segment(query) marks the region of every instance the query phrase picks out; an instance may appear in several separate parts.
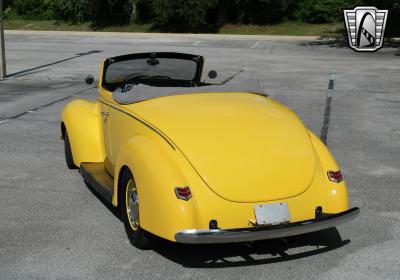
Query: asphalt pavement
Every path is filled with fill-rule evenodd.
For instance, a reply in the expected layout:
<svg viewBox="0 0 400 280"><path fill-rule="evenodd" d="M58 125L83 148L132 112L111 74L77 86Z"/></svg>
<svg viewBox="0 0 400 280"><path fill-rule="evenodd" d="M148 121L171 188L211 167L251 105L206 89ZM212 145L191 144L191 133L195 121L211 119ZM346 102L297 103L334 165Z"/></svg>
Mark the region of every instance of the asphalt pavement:
<svg viewBox="0 0 400 280"><path fill-rule="evenodd" d="M385 48L375 53L357 53L349 49L319 42L309 44L310 38L243 36L140 34L114 34L23 32L7 32L6 39L8 78L0 82L0 279L349 279L400 279L400 57L395 55L396 49ZM318 134L321 128L330 72L336 70L336 91L333 98L328 144L340 165L348 184L351 205L361 207L361 214L355 221L337 227L335 235L315 234L251 244L231 244L208 246L190 246L167 243L155 250L141 251L130 245L118 215L86 186L77 170L67 170L64 158L63 143L60 139L59 123L61 110L66 103L75 98L96 99L96 90L82 82L88 73L98 77L101 62L105 57L143 51L173 51L200 54L206 57L205 72L214 68L218 73L218 81L242 70L241 76L259 79L267 93L296 112L308 128Z"/></svg>

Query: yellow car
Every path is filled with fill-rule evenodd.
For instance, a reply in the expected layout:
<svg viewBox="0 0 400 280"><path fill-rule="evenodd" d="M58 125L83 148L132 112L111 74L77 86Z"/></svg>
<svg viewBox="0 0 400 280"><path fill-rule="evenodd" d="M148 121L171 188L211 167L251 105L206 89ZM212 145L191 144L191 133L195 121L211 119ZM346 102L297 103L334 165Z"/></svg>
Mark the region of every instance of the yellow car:
<svg viewBox="0 0 400 280"><path fill-rule="evenodd" d="M97 102L78 99L67 104L63 110L61 120L61 131L65 146L66 161L69 168L79 168L84 180L114 206L120 208L127 234L132 244L139 248L149 248L160 238L181 243L212 243L243 242L291 236L330 228L355 217L359 212L358 208L349 208L348 196L345 182L338 166L328 149L317 136L307 129L293 112L269 97L258 84L235 77L231 77L220 84L201 81L204 60L202 56L179 53L158 52L129 54L106 59L103 63L98 85L99 93ZM209 78L215 78L215 71L210 71Z"/></svg>

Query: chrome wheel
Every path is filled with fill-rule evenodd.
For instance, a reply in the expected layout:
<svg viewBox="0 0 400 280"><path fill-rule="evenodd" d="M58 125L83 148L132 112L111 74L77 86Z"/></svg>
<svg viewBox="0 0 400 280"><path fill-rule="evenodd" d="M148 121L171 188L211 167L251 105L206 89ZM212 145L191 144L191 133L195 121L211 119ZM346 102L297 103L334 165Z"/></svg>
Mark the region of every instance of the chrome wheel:
<svg viewBox="0 0 400 280"><path fill-rule="evenodd" d="M133 180L132 179L128 181L126 189L126 205L127 215L129 219L130 226L131 226L133 230L138 230L139 226L139 204L137 190L136 186Z"/></svg>

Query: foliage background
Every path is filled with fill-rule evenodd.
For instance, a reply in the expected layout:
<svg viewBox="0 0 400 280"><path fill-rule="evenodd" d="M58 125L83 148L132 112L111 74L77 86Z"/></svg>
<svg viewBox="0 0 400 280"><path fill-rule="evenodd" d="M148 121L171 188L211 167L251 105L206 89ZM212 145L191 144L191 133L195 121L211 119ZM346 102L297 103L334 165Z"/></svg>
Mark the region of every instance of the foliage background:
<svg viewBox="0 0 400 280"><path fill-rule="evenodd" d="M379 9L390 9L389 13L386 36L400 36L400 0L5 0L5 18L14 19L55 20L74 23L90 22L93 28L100 26L123 25L129 23L150 24L154 30L172 32L217 32L221 26L227 24L245 24L260 25L275 24L289 20L307 23L329 23L342 21L342 9L362 5L375 6Z"/></svg>

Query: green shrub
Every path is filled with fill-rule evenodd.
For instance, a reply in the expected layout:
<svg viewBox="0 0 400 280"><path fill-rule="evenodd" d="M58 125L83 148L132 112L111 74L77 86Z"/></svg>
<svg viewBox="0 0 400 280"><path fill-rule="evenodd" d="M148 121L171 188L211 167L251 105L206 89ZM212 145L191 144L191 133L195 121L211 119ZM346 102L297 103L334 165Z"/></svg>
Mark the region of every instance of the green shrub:
<svg viewBox="0 0 400 280"><path fill-rule="evenodd" d="M6 8L3 12L3 18L4 20L8 20L19 19L19 16L10 8Z"/></svg>
<svg viewBox="0 0 400 280"><path fill-rule="evenodd" d="M207 13L210 8L215 5L216 1L212 0L152 0L152 7L154 15L154 23L156 28L167 31L184 32L199 32L208 28L209 23L207 23Z"/></svg>
<svg viewBox="0 0 400 280"><path fill-rule="evenodd" d="M102 26L118 24L125 24L129 22L131 18L133 4L134 0L89 0L91 4L90 3L91 15L91 20L97 25Z"/></svg>
<svg viewBox="0 0 400 280"><path fill-rule="evenodd" d="M152 21L153 14L152 11L152 2L149 0L138 0L134 2L134 4L135 8L134 13L132 20L133 20L140 24L141 23L148 23Z"/></svg>
<svg viewBox="0 0 400 280"><path fill-rule="evenodd" d="M10 4L10 0L3 0L3 10L6 10Z"/></svg>
<svg viewBox="0 0 400 280"><path fill-rule="evenodd" d="M24 19L44 20L53 19L76 22L93 21L96 23L103 22L116 23L114 22L125 23L129 22L132 10L132 6L133 0L9 0L12 13Z"/></svg>
<svg viewBox="0 0 400 280"><path fill-rule="evenodd" d="M237 9L239 13L239 23L262 25L269 24L275 24L280 22L285 16L286 9L287 5L287 1L281 0L239 0L237 5Z"/></svg>
<svg viewBox="0 0 400 280"><path fill-rule="evenodd" d="M157 29L162 31L183 32L209 32L217 31L220 26L226 23L252 24L261 25L278 23L286 19L303 21L310 23L327 23L339 21L343 21L342 9L351 8L358 5L375 6L379 9L389 9L386 33L387 37L400 37L400 0L3 0L6 18L17 18L39 20L55 19L76 22L92 21L94 28L127 23L133 20L140 24L151 23Z"/></svg>
<svg viewBox="0 0 400 280"><path fill-rule="evenodd" d="M94 4L89 0L51 0L51 8L55 17L59 19L75 22L82 22L90 20L91 14L91 4Z"/></svg>
<svg viewBox="0 0 400 280"><path fill-rule="evenodd" d="M21 16L26 19L43 20L54 19L54 14L51 8L51 0L12 0L10 5L16 14Z"/></svg>
<svg viewBox="0 0 400 280"><path fill-rule="evenodd" d="M310 23L327 23L342 20L343 16L341 11L346 8L352 8L356 5L359 4L359 0L302 0L299 4L298 9L296 13L298 19Z"/></svg>

